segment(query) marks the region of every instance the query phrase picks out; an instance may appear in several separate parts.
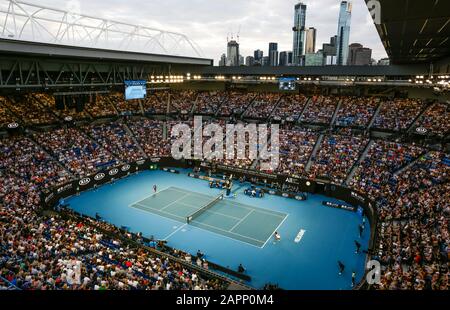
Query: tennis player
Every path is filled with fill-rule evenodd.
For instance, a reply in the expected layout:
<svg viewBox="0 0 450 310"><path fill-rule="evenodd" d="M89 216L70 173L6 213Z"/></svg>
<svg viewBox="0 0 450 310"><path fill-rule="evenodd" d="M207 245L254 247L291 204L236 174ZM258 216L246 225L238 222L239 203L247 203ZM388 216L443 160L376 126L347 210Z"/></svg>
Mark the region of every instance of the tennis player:
<svg viewBox="0 0 450 310"><path fill-rule="evenodd" d="M277 242L281 241L281 235L277 232L275 232L274 235L275 241Z"/></svg>
<svg viewBox="0 0 450 310"><path fill-rule="evenodd" d="M155 195L157 192L157 185L155 185L157 184L153 185L153 190Z"/></svg>

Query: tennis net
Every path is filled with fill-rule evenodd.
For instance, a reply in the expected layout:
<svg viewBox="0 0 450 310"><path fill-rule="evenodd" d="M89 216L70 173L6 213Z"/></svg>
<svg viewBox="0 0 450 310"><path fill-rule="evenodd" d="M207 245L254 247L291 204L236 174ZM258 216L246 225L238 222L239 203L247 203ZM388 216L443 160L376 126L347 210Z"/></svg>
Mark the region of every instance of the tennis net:
<svg viewBox="0 0 450 310"><path fill-rule="evenodd" d="M208 210L217 203L224 198L224 193L222 193L212 201L195 212L188 216L187 215L186 221L188 224L190 223L203 213Z"/></svg>

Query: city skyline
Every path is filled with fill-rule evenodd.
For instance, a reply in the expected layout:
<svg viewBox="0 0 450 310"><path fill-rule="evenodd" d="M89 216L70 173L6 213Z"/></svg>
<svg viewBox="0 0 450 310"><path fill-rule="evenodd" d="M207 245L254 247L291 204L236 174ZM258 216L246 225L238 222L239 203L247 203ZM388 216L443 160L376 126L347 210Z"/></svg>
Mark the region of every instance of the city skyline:
<svg viewBox="0 0 450 310"><path fill-rule="evenodd" d="M308 23L309 16L309 12L308 0L296 0L293 9L294 14L293 23L293 44L292 49L283 49L283 51L293 53L293 61L292 65L305 65L305 56L308 54L315 54L311 56L317 57L316 51L322 55L324 54L320 46L324 45L328 45L329 41L319 42L316 37L323 37L317 35L318 30L316 26ZM349 60L349 48L351 44L361 44L365 40L357 41L352 41L352 28L351 26L354 13L353 6L355 0L339 0L337 16L337 30L334 36L336 43L335 64L342 65L346 65ZM380 51L370 45L363 48L370 50L370 55L374 56L370 63L376 62L387 59L387 55L384 50L384 46ZM275 66L271 56L271 51L270 44L276 44L277 46L283 46L275 40L269 43L268 55L270 58L270 65ZM239 41L241 25L237 34L230 33L232 39L236 39L240 45L242 43ZM366 19L366 26L372 25L375 28L369 14ZM327 64L327 60L325 56L323 64ZM281 56L281 49L276 52ZM278 57L277 62L283 62ZM363 12L367 8L363 5ZM240 47L241 51L247 49ZM330 0L321 0L325 2ZM360 17L358 13L356 17Z"/></svg>
<svg viewBox="0 0 450 310"><path fill-rule="evenodd" d="M294 17L292 30L293 34L293 47L291 51L278 52L278 42L269 42L268 56L262 59L268 58L268 61L255 61L248 58L257 58L248 55L245 62L243 61L239 64L249 66L258 65L281 66L292 65L296 66L336 65L360 64L362 65L377 64L378 61L388 59L384 57L376 60L371 58L373 51L370 47L364 47L364 57L361 60L362 50L353 50L354 54L350 57L349 50L351 46L355 45L363 47L359 42L350 43L352 17L353 11L353 0L340 0L336 35L330 38L330 43L324 42L321 49L316 50L317 29L313 26L306 23L307 17L307 6L303 0L298 0L293 9L294 13ZM236 36L236 42L232 33L231 35L232 42L239 45L240 30ZM293 57L291 62L287 61L286 53L292 53ZM222 66L224 62L220 59L219 66ZM227 61L228 67L231 62ZM246 56L240 56L242 59ZM228 36L227 41L230 42ZM369 54L369 59L366 58ZM254 51L255 55L257 51Z"/></svg>
<svg viewBox="0 0 450 310"><path fill-rule="evenodd" d="M104 5L104 1L96 0L75 0L79 5L80 12L84 14L95 12L98 17L107 18L184 33L199 45L205 58L213 59L217 66L221 56L226 51L227 37L233 32L236 36L240 30L240 51L243 56L251 56L255 50L260 49L267 55L269 42L278 42L278 51L292 51L292 44L293 8L298 1L294 0L283 1L265 0L235 0L231 3L225 0L208 1L204 0L168 0L163 2L151 0L143 2L135 0L124 2L120 0L111 0L106 11ZM316 49L320 49L323 43L329 42L329 38L336 35L339 7L341 0L303 0L308 7L306 27L313 27L317 29ZM363 0L353 0L353 9L352 24L357 26L353 27L349 43L357 42L373 49L373 58L379 59L387 56L366 5ZM66 9L74 0L61 1L49 0L32 1L43 5L56 6Z"/></svg>

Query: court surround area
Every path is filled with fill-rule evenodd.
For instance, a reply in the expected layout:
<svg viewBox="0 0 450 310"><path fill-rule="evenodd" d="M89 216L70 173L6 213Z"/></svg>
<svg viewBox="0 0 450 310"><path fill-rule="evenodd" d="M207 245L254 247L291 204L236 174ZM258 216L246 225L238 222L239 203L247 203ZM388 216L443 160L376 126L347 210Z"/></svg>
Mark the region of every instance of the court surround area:
<svg viewBox="0 0 450 310"><path fill-rule="evenodd" d="M200 249L207 260L231 269L236 270L239 264L244 265L245 273L253 279L247 284L256 288L261 288L268 283L276 284L285 289L328 289L347 290L351 289L351 272L356 271L358 282L364 274L365 254L355 254L354 240L361 242L363 250L368 248L370 230L368 225L361 239L359 237L358 226L362 219L357 213L323 206L322 201L337 201L320 195L310 195L307 201L299 201L278 196L266 195L262 198L252 198L243 193L248 184L235 184L233 188L236 197L220 200L187 224L187 217L208 204L222 194L222 190L210 188L208 182L188 177L188 171L181 170L179 175L162 171L145 171L69 198L65 200L74 211L93 217L98 214L106 221L120 227L126 227L130 232L142 233L145 237L166 240L168 246L194 254ZM346 270L342 276L338 275L337 260L345 262ZM273 235L276 230L281 236L281 241L275 242ZM153 185L157 185L158 191L154 194Z"/></svg>

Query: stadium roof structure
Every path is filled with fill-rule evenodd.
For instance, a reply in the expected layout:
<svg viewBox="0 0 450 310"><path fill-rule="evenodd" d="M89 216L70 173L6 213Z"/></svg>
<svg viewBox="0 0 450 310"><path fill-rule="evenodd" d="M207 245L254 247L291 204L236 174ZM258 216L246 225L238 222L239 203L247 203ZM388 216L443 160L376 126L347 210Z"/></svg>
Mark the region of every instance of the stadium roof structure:
<svg viewBox="0 0 450 310"><path fill-rule="evenodd" d="M365 0L375 22L375 25L392 64L401 64L434 63L447 59L447 64L450 63L450 1L446 0Z"/></svg>
<svg viewBox="0 0 450 310"><path fill-rule="evenodd" d="M149 54L125 51L119 51L52 44L0 39L0 89L13 91L21 90L46 89L108 87L123 85L125 80L146 79L154 75L173 76L201 70L201 67L213 65L213 60L201 58L154 54Z"/></svg>
<svg viewBox="0 0 450 310"><path fill-rule="evenodd" d="M164 29L159 29L142 25L136 25L95 16L82 15L78 2L74 1L65 4L68 9L55 8L20 0L0 0L0 38L42 43L112 50L177 56L202 57L201 48L184 34Z"/></svg>
<svg viewBox="0 0 450 310"><path fill-rule="evenodd" d="M214 60L201 58L177 56L157 54L150 54L127 51L111 50L62 45L4 39L0 39L0 54L20 56L35 56L44 57L48 59L52 58L57 59L65 58L73 60L78 60L82 59L91 60L114 61L127 62L154 63L181 65L204 66L211 66Z"/></svg>

